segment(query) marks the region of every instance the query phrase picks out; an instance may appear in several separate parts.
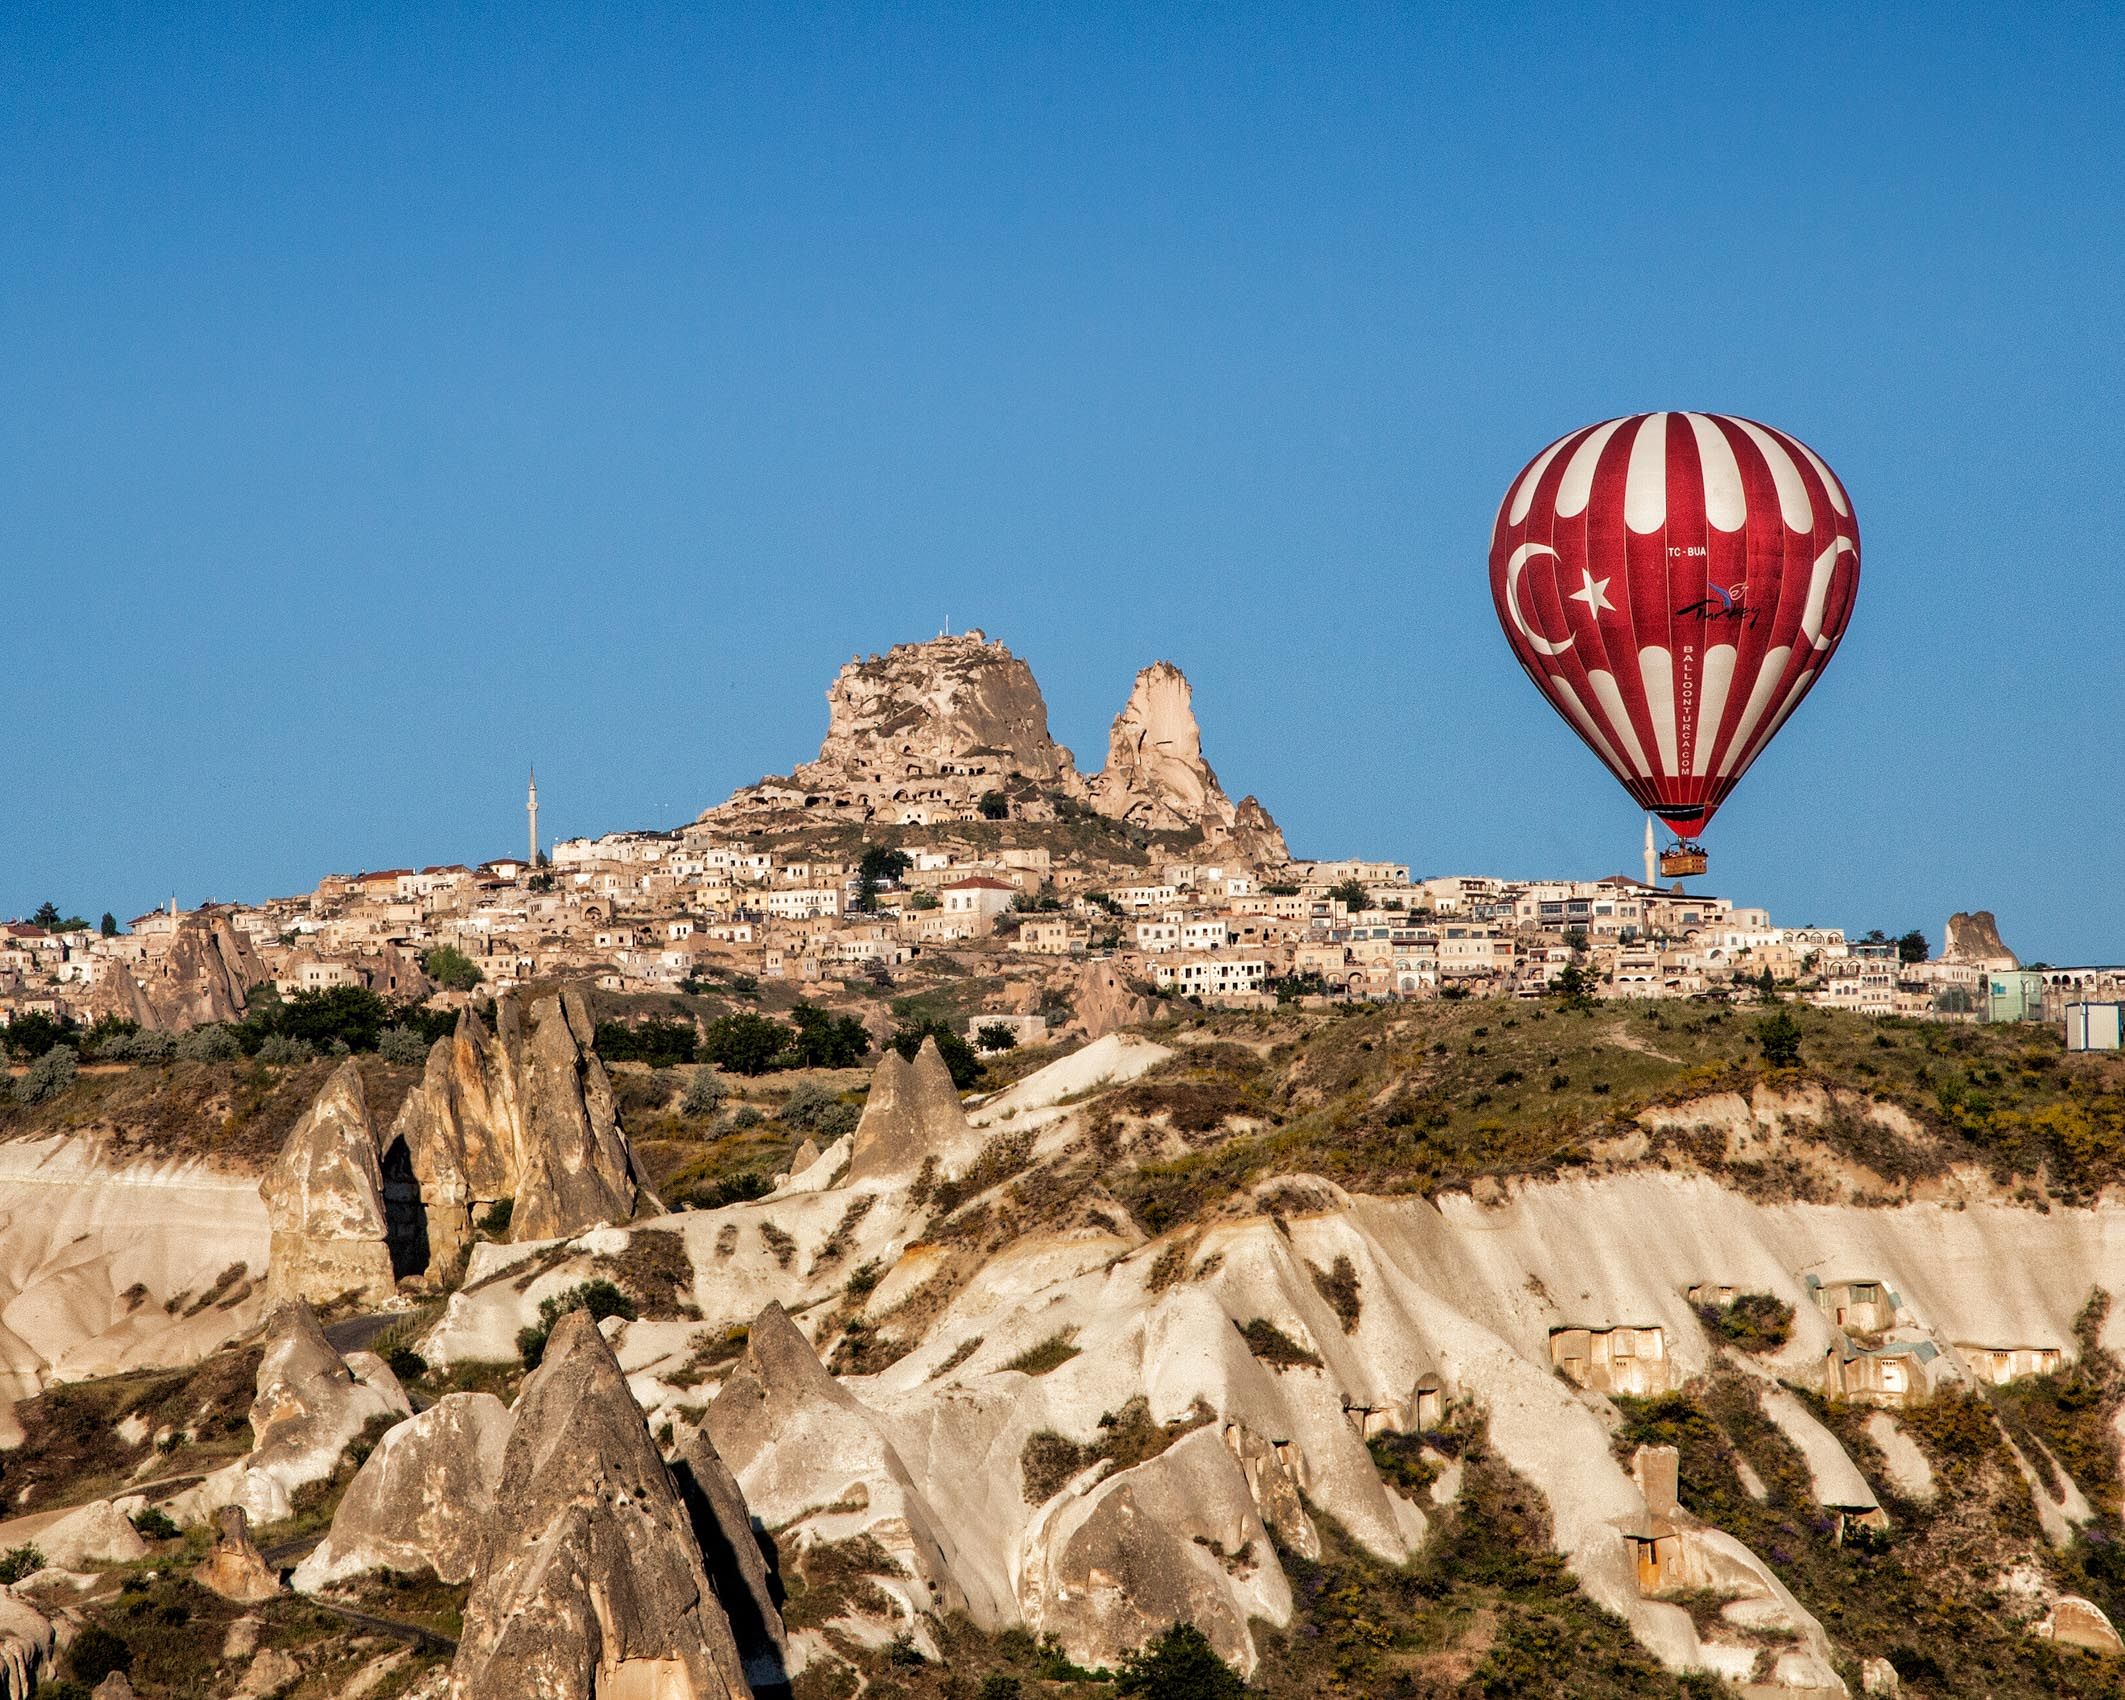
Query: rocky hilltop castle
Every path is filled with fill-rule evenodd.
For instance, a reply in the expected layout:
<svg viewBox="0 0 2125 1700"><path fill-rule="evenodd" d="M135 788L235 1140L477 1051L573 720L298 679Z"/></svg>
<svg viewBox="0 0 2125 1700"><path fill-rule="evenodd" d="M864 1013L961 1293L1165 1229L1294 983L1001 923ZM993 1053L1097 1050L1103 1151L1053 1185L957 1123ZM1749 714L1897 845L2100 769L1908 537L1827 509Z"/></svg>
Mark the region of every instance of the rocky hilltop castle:
<svg viewBox="0 0 2125 1700"><path fill-rule="evenodd" d="M1177 665L1161 660L1141 672L1112 730L1107 766L1088 778L1078 772L1072 754L1051 737L1045 701L1026 661L977 629L850 660L828 689L829 727L817 758L786 776L767 777L700 818L734 826L751 816L799 811L887 825L926 825L991 818L1051 820L1072 805L1156 831L1200 831L1207 850L1262 866L1290 860L1281 831L1257 798L1229 799L1204 755L1188 682Z"/></svg>

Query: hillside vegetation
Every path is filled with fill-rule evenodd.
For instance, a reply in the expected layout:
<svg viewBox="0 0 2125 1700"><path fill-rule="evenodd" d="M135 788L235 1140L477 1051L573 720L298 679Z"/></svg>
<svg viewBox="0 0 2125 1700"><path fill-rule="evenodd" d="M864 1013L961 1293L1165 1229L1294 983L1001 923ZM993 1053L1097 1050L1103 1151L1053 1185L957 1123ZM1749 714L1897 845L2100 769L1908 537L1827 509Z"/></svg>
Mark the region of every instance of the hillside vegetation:
<svg viewBox="0 0 2125 1700"><path fill-rule="evenodd" d="M1797 1065L1773 1069L1764 1061L1758 1028L1770 1013L1756 1006L1668 1003L1469 1002L1311 1015L1200 1015L1156 1034L1184 1051L1113 1102L1114 1131L1152 1121L1175 1136L1118 1185L1147 1228L1161 1232L1270 1175L1313 1172L1363 1192L1428 1194L1481 1181L1646 1161L1703 1167L1752 1192L1807 1192L1810 1178L1727 1155L1723 1138L1698 1132L1686 1117L1648 1137L1636 1125L1640 1114L1733 1093L1828 1091L1828 1113L1809 1136L1892 1193L1965 1169L2060 1200L2084 1201L2125 1175L2125 1060L2063 1054L2059 1035L2041 1026L1957 1026L1784 1007L1801 1035ZM1904 1127L1868 1112L1876 1107L1902 1112Z"/></svg>

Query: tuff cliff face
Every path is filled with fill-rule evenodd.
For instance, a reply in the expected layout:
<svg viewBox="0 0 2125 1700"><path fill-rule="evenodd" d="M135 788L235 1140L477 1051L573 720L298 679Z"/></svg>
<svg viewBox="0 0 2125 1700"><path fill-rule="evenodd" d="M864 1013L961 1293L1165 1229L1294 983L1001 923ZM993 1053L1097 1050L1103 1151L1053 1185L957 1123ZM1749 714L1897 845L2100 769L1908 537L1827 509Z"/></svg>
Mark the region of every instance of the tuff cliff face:
<svg viewBox="0 0 2125 1700"><path fill-rule="evenodd" d="M2019 968L2019 958L2003 943L1994 914L1988 911L1951 914L1946 926L1942 959L1996 971Z"/></svg>
<svg viewBox="0 0 2125 1700"><path fill-rule="evenodd" d="M866 1555L876 1636L904 1632L923 1647L936 1613L1055 1638L1078 1662L1112 1664L1176 1618L1195 1623L1230 1664L1274 1675L1275 1636L1308 1609L1276 1555L1315 1560L1335 1537L1389 1566L1411 1560L1477 1515L1463 1485L1509 1469L1547 1509L1541 1533L1583 1590L1670 1670L1709 1670L1795 1700L1838 1692L1835 1667L1879 1645L1846 1619L1828 1624L1791 1541L1834 1553L1840 1519L1899 1524L1936 1493L1923 1452L1940 1433L1891 1398L1872 1411L1848 1390L1873 1360L1927 1362L1949 1401L2005 1352L2072 1351L2079 1306L2118 1280L2109 1207L2033 1211L1996 1196L1884 1203L1886 1182L1853 1174L1811 1204L1747 1197L1704 1174L1627 1169L1414 1198L1366 1198L1305 1172L1275 1175L1207 1219L1147 1243L1111 1196L1134 1152L1162 1158L1187 1146L1157 1115L1132 1135L1127 1109L1169 1087L1181 1056L1146 1041L1108 1038L1049 1065L988 1101L925 1105L918 1066L887 1058L841 1176L658 1224L685 1244L702 1333L669 1343L652 1322L610 1328L653 1429L695 1412L754 1514L774 1528L784 1574ZM1809 1135L1871 1114L1882 1145L1923 1149L1927 1134L1889 1106L1765 1090L1643 1109L1635 1138L1687 1127L1698 1148L1805 1159ZM1754 1461L1736 1465L1735 1505L1763 1503L1750 1471L1779 1467L1777 1511L1728 1523L1705 1515L1711 1464L1692 1462L1680 1505L1655 1456L1628 1463L1612 1393L1711 1399ZM588 1253L464 1293L419 1349L433 1363L476 1358L597 1267ZM1987 1524L1989 1573L2042 1574L2083 1513L2075 1486L2026 1487L2003 1440L1996 1487L2023 1521ZM1723 1294L1775 1299L1787 1312L1776 1341L1743 1347L1712 1323ZM2078 1626L2055 1578L2028 1582L2027 1616ZM793 1667L839 1658L813 1628L792 1626ZM692 1347L744 1329L742 1352L704 1365ZM1074 1163L1088 1190L1066 1210L1054 1190ZM1727 1603L1699 1617L1674 1602L1695 1592ZM1457 1452L1456 1424L1480 1424L1479 1450ZM868 1265L877 1279L852 1295L847 1272ZM1894 1313L1850 1309L1861 1287ZM927 1195L904 1178L934 1160ZM1382 1460L1423 1460L1414 1478ZM2001 1284L1999 1267L2042 1274Z"/></svg>
<svg viewBox="0 0 2125 1700"><path fill-rule="evenodd" d="M419 1185L427 1263L447 1268L467 1242L471 1207L505 1198L514 1200L510 1231L516 1239L553 1238L632 1216L641 1195L631 1149L620 1126L609 1080L592 1047L593 1023L580 993L571 989L527 999L511 993L498 1000L493 1031L470 1009L461 1015L455 1033L433 1046L420 1085L407 1097L384 1145L388 1156L402 1160Z"/></svg>
<svg viewBox="0 0 2125 1700"><path fill-rule="evenodd" d="M259 1187L273 1228L268 1287L270 1296L326 1304L346 1296L368 1304L385 1303L396 1294L378 1154L359 1065L350 1058L334 1074L298 1123Z"/></svg>
<svg viewBox="0 0 2125 1700"><path fill-rule="evenodd" d="M1083 788L1070 753L1050 736L1045 702L1028 665L1001 643L977 630L894 647L884 654L851 660L828 690L829 727L818 756L786 778L771 778L738 793L722 809L740 811L826 804L889 820L948 818L1018 778L1075 795Z"/></svg>
<svg viewBox="0 0 2125 1700"><path fill-rule="evenodd" d="M1050 736L1046 704L1029 666L979 630L896 647L845 666L829 690L830 724L818 757L785 777L770 777L737 793L704 820L799 809L897 825L979 818L984 800L998 793L1021 819L1049 818L1057 798L1087 802L1100 813L1153 831L1200 831L1208 847L1257 863L1289 860L1282 834L1257 799L1230 800L1205 758L1188 680L1175 664L1162 660L1143 670L1111 732L1106 767L1088 779L1077 771L1072 755Z"/></svg>
<svg viewBox="0 0 2125 1700"><path fill-rule="evenodd" d="M1260 801L1251 795L1236 804L1228 797L1203 752L1200 729L1192 708L1192 688L1182 671L1170 661L1160 661L1141 671L1111 732L1106 766L1088 782L1091 805L1103 814L1156 830L1200 830L1207 855L1221 852L1256 865L1282 864L1291 858L1281 831Z"/></svg>
<svg viewBox="0 0 2125 1700"><path fill-rule="evenodd" d="M1101 813L1156 829L1230 828L1237 813L1202 752L1200 731L1192 707L1192 689L1179 667L1163 659L1141 671L1111 732L1106 767L1091 780L1091 802Z"/></svg>
<svg viewBox="0 0 2125 1700"><path fill-rule="evenodd" d="M201 1023L239 1019L245 1013L247 989L272 977L248 941L219 912L201 911L183 919L168 950L145 976L114 975L110 1011L152 1029L178 1029Z"/></svg>

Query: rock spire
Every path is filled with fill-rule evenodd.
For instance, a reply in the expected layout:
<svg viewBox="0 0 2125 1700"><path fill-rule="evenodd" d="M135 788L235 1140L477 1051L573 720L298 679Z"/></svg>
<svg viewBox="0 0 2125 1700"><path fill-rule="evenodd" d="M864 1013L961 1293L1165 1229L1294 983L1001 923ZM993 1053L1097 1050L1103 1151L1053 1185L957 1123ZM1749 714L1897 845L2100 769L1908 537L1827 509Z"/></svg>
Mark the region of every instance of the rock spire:
<svg viewBox="0 0 2125 1700"><path fill-rule="evenodd" d="M267 1290L271 1297L324 1304L347 1296L367 1305L386 1302L395 1295L378 1152L359 1066L351 1057L337 1070L293 1130L259 1187L272 1225Z"/></svg>
<svg viewBox="0 0 2125 1700"><path fill-rule="evenodd" d="M503 1461L502 1479L510 1485L491 1519L450 1679L450 1700L595 1700L599 1696L637 1695L665 1700L748 1700L751 1693L730 1625L707 1572L680 1489L654 1446L619 1365L588 1312L574 1310L556 1323L541 1366L526 1383Z"/></svg>

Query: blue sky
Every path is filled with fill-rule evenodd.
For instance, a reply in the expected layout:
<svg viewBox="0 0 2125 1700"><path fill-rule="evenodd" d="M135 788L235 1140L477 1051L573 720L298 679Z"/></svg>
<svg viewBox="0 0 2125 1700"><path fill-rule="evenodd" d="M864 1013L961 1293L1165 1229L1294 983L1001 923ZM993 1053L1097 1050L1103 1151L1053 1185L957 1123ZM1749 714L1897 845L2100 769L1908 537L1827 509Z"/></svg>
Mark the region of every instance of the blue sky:
<svg viewBox="0 0 2125 1700"><path fill-rule="evenodd" d="M2025 957L2123 959L2119 479L2125 307L2125 17L2114 7L1386 7L66 8L0 14L0 573L11 727L0 748L0 915L52 900L87 913L306 889L324 871L489 856L520 842L523 769L535 758L552 832L671 824L817 746L831 674L850 654L979 623L1034 663L1059 736L1094 767L1136 667L1165 656L1186 668L1220 775L1270 803L1301 853L1391 855L1426 870L1594 875L1634 865L1642 818L1515 668L1484 582L1489 526L1507 481L1549 439L1585 421L1655 406L1742 412L1794 431L1836 466L1856 499L1866 554L1858 613L1835 665L1711 829L1716 888L1789 919L1938 932L1951 908L1990 906Z"/></svg>

